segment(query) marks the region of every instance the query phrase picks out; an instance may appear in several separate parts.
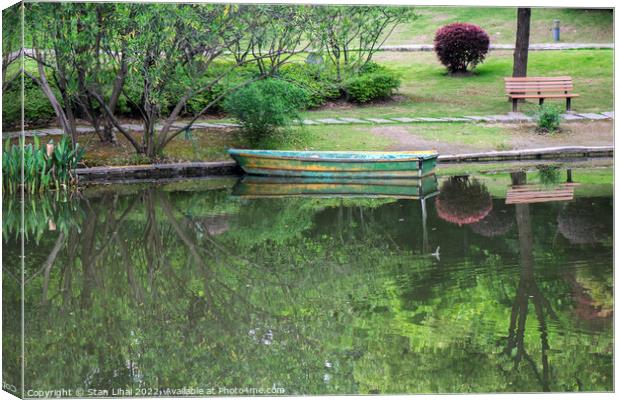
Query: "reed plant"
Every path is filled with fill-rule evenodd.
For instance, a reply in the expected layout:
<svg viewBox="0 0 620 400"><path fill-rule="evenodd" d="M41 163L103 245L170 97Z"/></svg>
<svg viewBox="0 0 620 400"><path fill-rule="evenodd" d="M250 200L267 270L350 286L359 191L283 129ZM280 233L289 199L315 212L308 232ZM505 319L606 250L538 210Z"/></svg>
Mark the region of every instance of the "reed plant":
<svg viewBox="0 0 620 400"><path fill-rule="evenodd" d="M72 147L68 138L64 137L55 145L52 141L44 147L41 146L39 138L35 136L31 143L26 144L24 138L20 138L18 144L12 144L9 138L4 144L2 164L2 180L3 189L10 194L16 193L22 184L26 192L31 194L48 190L67 190L77 185L77 176L75 171L84 154L85 149L76 144L75 148ZM22 160L23 162L23 176L22 173Z"/></svg>

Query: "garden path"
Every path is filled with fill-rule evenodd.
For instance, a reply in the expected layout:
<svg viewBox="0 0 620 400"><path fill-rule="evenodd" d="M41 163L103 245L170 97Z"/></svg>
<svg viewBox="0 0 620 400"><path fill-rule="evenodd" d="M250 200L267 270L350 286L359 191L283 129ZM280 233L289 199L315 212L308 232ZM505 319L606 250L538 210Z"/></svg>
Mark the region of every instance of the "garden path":
<svg viewBox="0 0 620 400"><path fill-rule="evenodd" d="M334 118L312 119L306 119L301 122L305 125L327 125L360 124L378 125L389 124L428 123L466 122L464 123L509 123L530 122L532 118L522 113L509 113L502 115L451 117L436 117L438 118L408 116L385 118L378 117L354 118L342 117ZM594 113L574 113L562 114L562 118L566 121L589 121L608 120L614 118L614 111ZM207 128L212 129L236 127L240 125L232 123L214 122L214 120L205 120L194 123L194 129ZM53 127L23 131L26 137L37 136L62 135L62 129ZM77 126L78 134L94 133L93 127L85 126ZM22 131L2 132L3 139L10 138L17 138ZM129 130L138 131L142 129L142 125L136 124L124 124L123 126ZM184 122L180 121L172 126L179 127L184 126Z"/></svg>

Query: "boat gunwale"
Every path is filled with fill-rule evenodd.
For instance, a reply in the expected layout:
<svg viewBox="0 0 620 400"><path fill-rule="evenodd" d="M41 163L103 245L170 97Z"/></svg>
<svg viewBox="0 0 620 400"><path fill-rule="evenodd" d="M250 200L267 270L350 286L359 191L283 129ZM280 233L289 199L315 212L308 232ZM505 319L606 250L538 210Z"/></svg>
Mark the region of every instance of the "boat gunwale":
<svg viewBox="0 0 620 400"><path fill-rule="evenodd" d="M390 194L362 193L315 193L316 192L285 194L231 194L232 197L252 199L267 198L280 198L301 197L324 198L383 198L398 199L421 200L425 200L436 196L440 191L435 191L423 196L417 195L410 195L412 196L398 194L394 195Z"/></svg>
<svg viewBox="0 0 620 400"><path fill-rule="evenodd" d="M380 171L376 174L370 174L374 171L364 170L340 170L332 172L316 172L305 169L290 169L262 167L250 168L242 167L248 175L261 176L296 177L330 177L349 178L354 179L358 178L369 179L421 179L436 173L432 170L423 174L420 168L413 170L396 170ZM401 175L397 172L411 172L411 174ZM280 171L283 173L274 173L269 171ZM287 173L296 173L294 176Z"/></svg>
<svg viewBox="0 0 620 400"><path fill-rule="evenodd" d="M332 178L306 177L291 177L267 175L247 175L241 179L241 183L248 185L316 185L369 186L404 187L402 188L421 187L425 180L428 180L434 173L420 177L406 178L393 178L386 181L379 180L375 178L346 178L336 177ZM414 185L408 185L400 181L405 181L415 183Z"/></svg>
<svg viewBox="0 0 620 400"><path fill-rule="evenodd" d="M303 155L296 156L290 155L264 154L250 150L229 149L228 152L231 157L242 157L248 159L293 160L308 163L318 163L322 162L331 163L358 163L362 164L369 163L383 163L406 162L418 162L435 159L439 156L437 152L428 151L428 155L421 152L417 154L413 152L404 151L400 152L390 152L393 154L411 154L411 157L395 158L341 158L333 157L327 158L303 156ZM353 153L364 154L378 154L376 155L387 154L384 152L340 152L334 151L324 152L316 151L318 152L308 151L304 152L300 151L299 153L314 154L349 154ZM283 151L283 153L291 153L288 151Z"/></svg>

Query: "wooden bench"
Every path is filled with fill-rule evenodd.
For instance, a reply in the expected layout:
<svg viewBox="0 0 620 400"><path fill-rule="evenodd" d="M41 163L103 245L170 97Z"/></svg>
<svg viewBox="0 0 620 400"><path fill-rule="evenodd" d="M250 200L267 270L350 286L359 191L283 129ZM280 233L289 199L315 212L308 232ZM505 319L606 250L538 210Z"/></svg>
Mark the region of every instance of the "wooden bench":
<svg viewBox="0 0 620 400"><path fill-rule="evenodd" d="M554 98L566 98L566 111L570 111L571 105L571 99L580 95L572 93L573 87L572 78L568 76L560 77L504 77L506 94L512 102L512 111L517 113L517 104L519 99L539 99L539 104L542 105L545 99Z"/></svg>

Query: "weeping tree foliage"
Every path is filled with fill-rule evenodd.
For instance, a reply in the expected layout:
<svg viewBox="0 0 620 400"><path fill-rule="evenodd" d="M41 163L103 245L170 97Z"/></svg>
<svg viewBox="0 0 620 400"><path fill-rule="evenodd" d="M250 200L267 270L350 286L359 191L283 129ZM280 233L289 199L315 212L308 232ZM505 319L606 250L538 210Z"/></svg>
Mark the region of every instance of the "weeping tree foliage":
<svg viewBox="0 0 620 400"><path fill-rule="evenodd" d="M418 17L412 7L346 6L324 7L316 6L314 11L316 15L314 27L316 36L320 39L320 43L328 58L335 68L338 81L343 80L348 72L357 71L369 62L374 54L384 43L397 26L411 21Z"/></svg>

